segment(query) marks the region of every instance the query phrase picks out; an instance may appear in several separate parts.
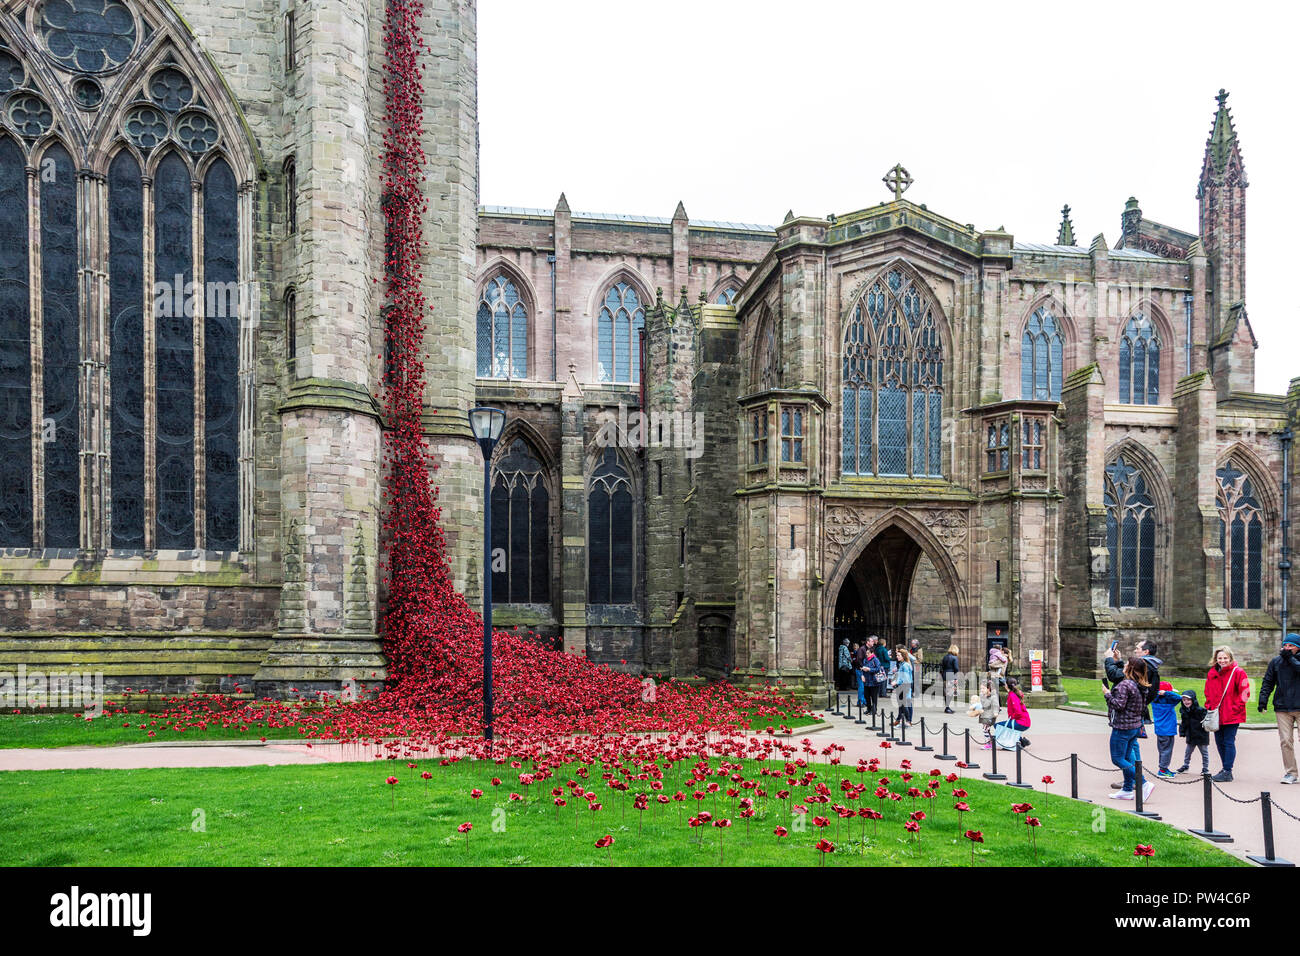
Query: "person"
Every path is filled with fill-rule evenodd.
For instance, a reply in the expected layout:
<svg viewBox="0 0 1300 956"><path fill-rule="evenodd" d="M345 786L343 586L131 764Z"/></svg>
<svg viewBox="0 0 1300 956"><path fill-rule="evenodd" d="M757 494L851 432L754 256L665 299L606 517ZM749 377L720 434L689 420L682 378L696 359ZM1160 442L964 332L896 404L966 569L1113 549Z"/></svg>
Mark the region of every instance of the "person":
<svg viewBox="0 0 1300 956"><path fill-rule="evenodd" d="M1023 698L1019 683L1016 678L1008 676L1004 679L1007 692L1006 709L1007 719L996 726L1006 726L1020 732L1019 744L1022 748L1026 748L1030 745L1028 739L1022 734L1029 729L1031 723L1030 716L1023 702Z"/></svg>
<svg viewBox="0 0 1300 956"><path fill-rule="evenodd" d="M913 697L920 696L922 689L921 685L923 666L923 651L919 639L912 639L908 647L908 651L913 667Z"/></svg>
<svg viewBox="0 0 1300 956"><path fill-rule="evenodd" d="M907 649L900 644L896 649L897 667L894 679L897 690L898 715L892 723L897 724L901 721L905 727L910 725L913 719L912 708L914 685L915 663Z"/></svg>
<svg viewBox="0 0 1300 956"><path fill-rule="evenodd" d="M1191 757L1194 749L1200 752L1202 766L1201 775L1208 774L1210 769L1208 750L1210 736L1202 724L1207 712L1205 708L1199 704L1197 696L1192 689L1182 693L1180 709L1179 735L1185 738L1186 742L1185 752L1182 765L1176 772L1183 773L1189 770Z"/></svg>
<svg viewBox="0 0 1300 956"><path fill-rule="evenodd" d="M1144 663L1148 685L1144 691L1143 725L1151 721L1146 706L1152 703L1159 692L1159 666L1164 662L1156 656L1157 646L1155 642L1147 639L1141 639L1136 642L1130 656L1141 657ZM1123 680L1124 658L1116 641L1104 663L1106 678L1115 686ZM1139 728L1137 739L1146 738L1145 726ZM1121 783L1112 783L1111 788L1117 790L1121 789ZM1139 750L1134 760L1141 760Z"/></svg>
<svg viewBox="0 0 1300 956"><path fill-rule="evenodd" d="M979 703L981 710L978 716L980 724L984 732L985 738L983 749L991 749L992 730L1000 715L1000 701L996 686L996 682L991 679L986 679L983 684Z"/></svg>
<svg viewBox="0 0 1300 956"><path fill-rule="evenodd" d="M650 704L655 704L657 699L657 688L654 679L649 675L647 671L642 670L640 674L641 680L641 696L642 702Z"/></svg>
<svg viewBox="0 0 1300 956"><path fill-rule="evenodd" d="M854 681L854 687L857 693L858 703L860 709L866 706L866 690L862 672L862 665L867 653L864 645L860 645L855 642L852 646L850 657L851 669Z"/></svg>
<svg viewBox="0 0 1300 956"><path fill-rule="evenodd" d="M875 643L878 639L873 636L868 639L868 652L865 656L861 671L864 684L866 690L868 713L874 717L877 711L880 690L887 673L875 651Z"/></svg>
<svg viewBox="0 0 1300 956"><path fill-rule="evenodd" d="M1157 776L1163 778L1172 778L1178 775L1170 769L1175 740L1178 734L1178 710L1182 701L1182 695L1173 689L1168 681L1160 683L1157 698L1152 707L1153 720L1157 743L1159 764Z"/></svg>
<svg viewBox="0 0 1300 956"><path fill-rule="evenodd" d="M1204 687L1204 697L1207 709L1218 710L1219 728L1213 733L1222 768L1213 778L1215 782L1231 782L1236 753L1235 742L1238 728L1246 719L1246 704L1250 695L1250 681L1244 670L1237 663L1228 645L1215 648Z"/></svg>
<svg viewBox="0 0 1300 956"><path fill-rule="evenodd" d="M1291 784L1299 782L1294 745L1294 734L1300 723L1300 656L1300 634L1288 633L1281 646L1279 655L1273 658L1268 665L1261 687L1258 709L1260 713L1266 713L1270 695L1273 695L1273 705L1279 732L1281 750L1285 773L1280 783Z"/></svg>
<svg viewBox="0 0 1300 956"><path fill-rule="evenodd" d="M988 668L991 678L997 681L999 685L1005 685L1005 671L1009 661L1009 656L1002 644L995 644L989 649L988 662Z"/></svg>
<svg viewBox="0 0 1300 956"><path fill-rule="evenodd" d="M944 714L954 714L953 705L956 696L959 670L958 649L957 644L951 644L940 663L940 675L943 682L943 688L945 705Z"/></svg>
<svg viewBox="0 0 1300 956"><path fill-rule="evenodd" d="M846 684L853 670L850 647L847 638L840 641L837 652L837 679L838 689L843 690L847 689Z"/></svg>
<svg viewBox="0 0 1300 956"><path fill-rule="evenodd" d="M1135 655L1125 664L1121 678L1113 688L1106 688L1103 692L1108 704L1108 721L1111 727L1110 752L1112 762L1123 772L1123 784L1119 791L1111 795L1112 799L1133 800L1135 788L1141 786L1144 801L1148 799L1154 786L1152 781L1137 779L1135 766L1138 752L1137 736L1143 725L1143 714L1145 709L1147 670L1142 657Z"/></svg>

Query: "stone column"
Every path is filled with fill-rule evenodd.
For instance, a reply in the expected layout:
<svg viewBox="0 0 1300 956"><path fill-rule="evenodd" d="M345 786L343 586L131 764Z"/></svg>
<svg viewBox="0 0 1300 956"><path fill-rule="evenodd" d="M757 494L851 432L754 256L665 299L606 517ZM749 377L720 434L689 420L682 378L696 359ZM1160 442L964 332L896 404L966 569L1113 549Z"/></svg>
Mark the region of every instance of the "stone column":
<svg viewBox="0 0 1300 956"><path fill-rule="evenodd" d="M1173 402L1178 414L1175 467L1173 479L1174 513L1171 517L1173 560L1172 590L1165 601L1170 618L1176 623L1228 627L1223 590L1223 555L1219 545L1218 516L1215 498L1216 442L1216 405L1214 385L1208 372L1197 372L1180 380L1175 389Z"/></svg>
<svg viewBox="0 0 1300 956"><path fill-rule="evenodd" d="M561 402L561 452L560 456L562 557L561 576L563 647L567 653L583 656L587 654L586 581L587 567L584 417L583 394L576 378L576 365L570 364Z"/></svg>

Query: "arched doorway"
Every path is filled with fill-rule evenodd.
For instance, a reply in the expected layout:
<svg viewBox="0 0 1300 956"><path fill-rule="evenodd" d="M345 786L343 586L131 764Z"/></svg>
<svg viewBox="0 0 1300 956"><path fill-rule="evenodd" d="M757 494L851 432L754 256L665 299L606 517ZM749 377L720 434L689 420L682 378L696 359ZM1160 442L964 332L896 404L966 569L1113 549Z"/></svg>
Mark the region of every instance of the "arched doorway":
<svg viewBox="0 0 1300 956"><path fill-rule="evenodd" d="M873 634L885 639L890 647L905 641L907 636L908 597L915 570L923 551L916 541L901 528L892 525L870 541L852 565L836 599L835 624L837 643L841 634L856 642Z"/></svg>

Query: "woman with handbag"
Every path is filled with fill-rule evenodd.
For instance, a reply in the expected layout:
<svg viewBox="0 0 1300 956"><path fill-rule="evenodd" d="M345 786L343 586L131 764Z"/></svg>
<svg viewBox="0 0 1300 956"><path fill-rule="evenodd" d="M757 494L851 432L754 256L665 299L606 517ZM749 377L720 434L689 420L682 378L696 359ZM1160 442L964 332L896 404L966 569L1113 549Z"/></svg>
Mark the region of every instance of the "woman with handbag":
<svg viewBox="0 0 1300 956"><path fill-rule="evenodd" d="M1205 729L1213 734L1223 769L1212 778L1218 782L1233 781L1232 771L1236 754L1235 740L1238 728L1246 719L1246 704L1250 696L1250 682L1244 670L1238 666L1230 648L1225 645L1215 649L1205 683L1204 698L1208 711L1203 723Z"/></svg>
<svg viewBox="0 0 1300 956"><path fill-rule="evenodd" d="M1110 795L1112 799L1135 800L1135 788L1141 787L1144 802L1155 788L1153 782L1137 778L1136 761L1140 759L1136 742L1138 733L1142 730L1145 705L1145 690L1149 683L1146 666L1141 657L1135 656L1129 659L1123 671L1123 679L1112 689L1102 690L1108 705L1108 718L1111 728L1110 753L1113 764L1122 770L1123 776L1122 788Z"/></svg>

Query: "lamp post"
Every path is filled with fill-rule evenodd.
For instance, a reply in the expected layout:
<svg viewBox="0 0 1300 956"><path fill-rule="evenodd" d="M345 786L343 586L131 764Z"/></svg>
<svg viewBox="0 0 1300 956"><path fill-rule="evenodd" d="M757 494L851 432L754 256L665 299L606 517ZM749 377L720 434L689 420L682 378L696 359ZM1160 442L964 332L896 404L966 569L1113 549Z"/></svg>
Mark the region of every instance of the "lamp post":
<svg viewBox="0 0 1300 956"><path fill-rule="evenodd" d="M493 448L501 436L505 420L505 411L492 407L474 407L468 413L471 429L483 454L484 468L483 524L484 528L483 593L484 651L483 661L484 673L484 707L483 716L485 740L491 745L493 737L492 656L492 582L491 523L491 460Z"/></svg>
<svg viewBox="0 0 1300 956"><path fill-rule="evenodd" d="M1289 424L1279 435L1283 456L1282 488L1281 541L1281 559L1279 563L1281 582L1281 624L1283 640L1288 633L1289 621L1289 599L1288 588L1291 568L1290 555L1290 459L1294 433Z"/></svg>

